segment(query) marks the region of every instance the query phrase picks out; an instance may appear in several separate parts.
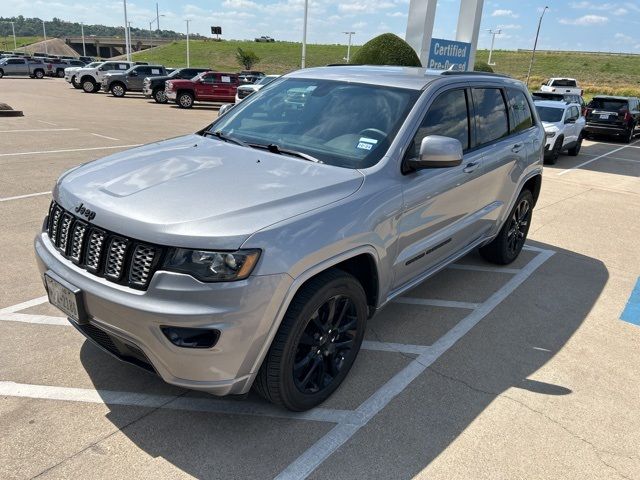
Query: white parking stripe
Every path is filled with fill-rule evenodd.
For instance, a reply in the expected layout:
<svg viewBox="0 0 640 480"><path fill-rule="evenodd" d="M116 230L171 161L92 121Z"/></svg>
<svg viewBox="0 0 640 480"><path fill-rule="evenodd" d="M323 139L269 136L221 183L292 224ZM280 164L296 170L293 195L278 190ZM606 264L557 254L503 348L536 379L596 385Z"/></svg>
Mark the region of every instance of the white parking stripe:
<svg viewBox="0 0 640 480"><path fill-rule="evenodd" d="M122 405L149 408L161 408L165 409L241 415L259 416L336 423L349 421L353 411L335 409L317 408L304 412L293 412L265 403L258 403L226 399L208 398L198 398L186 396L175 396L104 390L25 384L8 381L0 381L0 396L6 396L50 400L90 403L112 405Z"/></svg>
<svg viewBox="0 0 640 480"><path fill-rule="evenodd" d="M40 297L23 302L7 307L0 309L0 314L17 312L31 307L39 305L48 301L48 297L46 295Z"/></svg>
<svg viewBox="0 0 640 480"><path fill-rule="evenodd" d="M71 131L75 131L80 130L77 128L55 128L51 129L29 129L7 130L0 130L0 133L21 133L42 132L48 132Z"/></svg>
<svg viewBox="0 0 640 480"><path fill-rule="evenodd" d="M591 163L595 161L608 156L609 155L629 147L630 146L624 146L620 147L609 152L598 156L568 169L562 171L557 174L559 176L569 173L573 171Z"/></svg>
<svg viewBox="0 0 640 480"><path fill-rule="evenodd" d="M12 156L31 155L43 154L66 153L73 152L90 151L110 149L117 149L132 148L137 147L143 144L132 144L131 145L127 145L107 146L86 148L66 149L60 150L38 151L26 152L4 153L0 153L0 157Z"/></svg>
<svg viewBox="0 0 640 480"><path fill-rule="evenodd" d="M0 322L5 321L25 323L51 325L69 326L71 325L65 317L58 317L42 315L38 315L19 313L0 313Z"/></svg>
<svg viewBox="0 0 640 480"><path fill-rule="evenodd" d="M408 365L379 389L356 410L361 417L356 417L360 422L339 423L323 437L299 457L277 476L276 480L285 480L304 479L309 475L334 452L354 435L361 427L365 425L393 399L399 394L419 375L423 372L476 325L518 287L538 268L555 253L551 251L545 251L540 253L485 302L443 336L426 351Z"/></svg>
<svg viewBox="0 0 640 480"><path fill-rule="evenodd" d="M463 264L451 264L446 268L451 269L474 271L492 273L517 274L520 270L518 269L499 267L484 266Z"/></svg>
<svg viewBox="0 0 640 480"><path fill-rule="evenodd" d="M613 157L607 156L606 158L609 160L624 161L634 163L640 163L640 161L637 159L630 159L618 157ZM584 154L583 153L584 156L591 157L596 157L596 155Z"/></svg>
<svg viewBox="0 0 640 480"><path fill-rule="evenodd" d="M430 306L453 308L467 309L474 310L481 304L474 303L434 299L429 299L406 297L397 297L391 301L397 303L413 305Z"/></svg>
<svg viewBox="0 0 640 480"><path fill-rule="evenodd" d="M89 133L94 136L111 140L118 141L119 141L119 139L103 135L95 133Z"/></svg>
<svg viewBox="0 0 640 480"><path fill-rule="evenodd" d="M35 193L16 196L10 197L0 198L0 202L2 202L21 199L33 197L38 196L47 195L51 194L51 190L46 192L41 192Z"/></svg>

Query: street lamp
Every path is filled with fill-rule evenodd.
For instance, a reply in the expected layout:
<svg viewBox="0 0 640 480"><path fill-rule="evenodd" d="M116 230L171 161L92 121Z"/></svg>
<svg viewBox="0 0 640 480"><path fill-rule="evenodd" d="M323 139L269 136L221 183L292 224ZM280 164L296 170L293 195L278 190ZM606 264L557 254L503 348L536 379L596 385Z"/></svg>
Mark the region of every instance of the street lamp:
<svg viewBox="0 0 640 480"><path fill-rule="evenodd" d="M186 48L187 60L187 67L190 67L190 60L189 41L189 22L192 20L187 19L186 21L185 19L186 25L186 44L187 50Z"/></svg>
<svg viewBox="0 0 640 480"><path fill-rule="evenodd" d="M150 47L152 47L152 27L154 22L157 22L159 29L159 17L163 17L166 15L162 14L156 14L158 15L149 22L150 40Z"/></svg>
<svg viewBox="0 0 640 480"><path fill-rule="evenodd" d="M86 56L85 35L84 37L84 25L82 21L81 24L81 31L83 50L83 56Z"/></svg>
<svg viewBox="0 0 640 480"><path fill-rule="evenodd" d="M348 35L348 46L346 60L347 64L350 63L350 52L352 36L353 35L357 32L347 31L349 32L342 32L347 35Z"/></svg>
<svg viewBox="0 0 640 480"><path fill-rule="evenodd" d="M42 20L43 32L44 37L45 55L49 56L48 55L47 39L46 34L45 22L46 21Z"/></svg>
<svg viewBox="0 0 640 480"><path fill-rule="evenodd" d="M487 64L490 66L494 66L496 64L491 62L495 39L496 35L500 35L501 33L501 29L494 31L490 29L489 28L489 32L492 36L492 38L490 50Z"/></svg>
<svg viewBox="0 0 640 480"><path fill-rule="evenodd" d="M537 45L542 20L544 15L546 11L549 7L545 6L543 10L539 19L536 36L535 38L534 45L531 58L527 76L526 81L526 85L528 89L529 83L529 81L533 63Z"/></svg>
<svg viewBox="0 0 640 480"><path fill-rule="evenodd" d="M123 0L124 12L124 17L125 25L124 23L125 35L125 50L127 58L127 61L131 61L131 55L130 40L128 26L127 9L127 5L126 0Z"/></svg>
<svg viewBox="0 0 640 480"><path fill-rule="evenodd" d="M306 62L306 47L307 31L308 9L308 0L305 0L304 10L303 33L302 45L301 64L301 68L304 69Z"/></svg>

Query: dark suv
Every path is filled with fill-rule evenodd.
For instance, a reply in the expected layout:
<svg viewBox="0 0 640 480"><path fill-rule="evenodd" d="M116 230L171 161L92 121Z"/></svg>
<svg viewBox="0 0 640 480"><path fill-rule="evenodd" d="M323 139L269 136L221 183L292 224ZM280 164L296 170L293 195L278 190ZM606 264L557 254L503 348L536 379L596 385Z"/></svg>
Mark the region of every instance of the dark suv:
<svg viewBox="0 0 640 480"><path fill-rule="evenodd" d="M109 73L103 76L101 88L105 92L111 92L114 97L124 97L127 91L143 92L143 79L155 76L166 76L166 71L163 65L137 65L124 72Z"/></svg>
<svg viewBox="0 0 640 480"><path fill-rule="evenodd" d="M143 80L143 93L146 98L153 98L158 103L167 103L167 98L165 92L165 84L167 80L180 79L190 80L201 73L211 71L211 69L203 68L181 68L173 70L169 75L154 77L148 77Z"/></svg>
<svg viewBox="0 0 640 480"><path fill-rule="evenodd" d="M593 98L587 106L586 113L586 125L584 130L587 135L594 134L600 134L610 136L618 136L628 143L632 141L640 122L640 100L636 97L629 97L607 96L601 95Z"/></svg>

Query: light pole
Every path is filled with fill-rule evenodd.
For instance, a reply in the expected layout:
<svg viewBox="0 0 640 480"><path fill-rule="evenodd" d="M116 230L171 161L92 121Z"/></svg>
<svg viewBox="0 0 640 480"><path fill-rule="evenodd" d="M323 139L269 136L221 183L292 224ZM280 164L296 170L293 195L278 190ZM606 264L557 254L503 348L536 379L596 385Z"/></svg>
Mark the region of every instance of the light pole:
<svg viewBox="0 0 640 480"><path fill-rule="evenodd" d="M86 49L84 31L84 26L82 21L81 24L81 31L83 50L83 56L86 56Z"/></svg>
<svg viewBox="0 0 640 480"><path fill-rule="evenodd" d="M500 35L501 33L501 29L496 30L494 31L490 29L488 30L492 37L491 46L490 48L488 60L487 64L490 66L494 66L496 64L491 62L494 45L496 35Z"/></svg>
<svg viewBox="0 0 640 480"><path fill-rule="evenodd" d="M545 6L543 10L539 19L534 45L531 58L526 80L526 85L528 89L531 71L537 46L538 39L542 20L544 15L546 11L549 7Z"/></svg>
<svg viewBox="0 0 640 480"><path fill-rule="evenodd" d="M301 68L304 70L306 62L306 45L307 31L308 9L308 0L305 0L304 10L303 33L302 45L301 64Z"/></svg>
<svg viewBox="0 0 640 480"><path fill-rule="evenodd" d="M10 24L11 22L13 36L14 42L14 51L17 51L17 45L15 31L15 26L13 21L9 22Z"/></svg>
<svg viewBox="0 0 640 480"><path fill-rule="evenodd" d="M346 60L347 64L350 63L350 52L352 36L353 35L357 32L347 31L349 32L342 32L347 35L348 35L348 46Z"/></svg>
<svg viewBox="0 0 640 480"><path fill-rule="evenodd" d="M45 22L46 21L42 20L43 32L44 37L45 55L49 56L48 55L47 39L46 34Z"/></svg>
<svg viewBox="0 0 640 480"><path fill-rule="evenodd" d="M162 15L159 15L159 11L158 4L156 1L156 12L157 26L157 30L161 29L160 28L159 23L159 17ZM162 16L164 16L163 14Z"/></svg>
<svg viewBox="0 0 640 480"><path fill-rule="evenodd" d="M127 61L131 61L131 55L130 40L128 27L127 8L127 4L126 0L123 0L124 12L124 17L125 25L124 23L125 33L125 48L127 59Z"/></svg>
<svg viewBox="0 0 640 480"><path fill-rule="evenodd" d="M164 17L166 15L159 15L157 14L156 18L152 19L149 23L150 39L150 47L152 47L152 26L154 22L157 22L158 24L158 30L159 28L159 18L160 16Z"/></svg>
<svg viewBox="0 0 640 480"><path fill-rule="evenodd" d="M186 67L190 67L190 60L189 41L189 22L192 20L185 20L186 24L186 47L187 63Z"/></svg>

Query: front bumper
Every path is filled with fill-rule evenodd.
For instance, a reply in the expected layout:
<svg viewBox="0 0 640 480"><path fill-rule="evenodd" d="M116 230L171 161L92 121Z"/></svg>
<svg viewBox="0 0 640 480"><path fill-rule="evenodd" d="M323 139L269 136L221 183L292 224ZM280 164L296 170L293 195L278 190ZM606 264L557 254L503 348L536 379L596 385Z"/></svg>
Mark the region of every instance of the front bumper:
<svg viewBox="0 0 640 480"><path fill-rule="evenodd" d="M88 273L60 255L45 233L39 233L35 240L36 259L41 275L49 271L81 290L89 328L98 328L115 339L140 351L155 371L167 382L181 387L205 391L216 395L245 394L250 388L271 330L292 281L287 274L253 276L240 282L202 283L188 275L161 271L156 272L147 291L138 291L112 283ZM179 347L170 342L160 330L160 326L169 326L218 329L221 333L218 341L211 349L195 349ZM127 360L135 364L133 353ZM96 342L95 336L82 332ZM110 350L97 342L103 349Z"/></svg>
<svg viewBox="0 0 640 480"><path fill-rule="evenodd" d="M165 90L165 94L166 94L168 100L175 101L177 97L177 92L175 91L171 91Z"/></svg>
<svg viewBox="0 0 640 480"><path fill-rule="evenodd" d="M151 98L153 93L153 92L150 86L146 85L144 85L143 88L143 93L146 98Z"/></svg>
<svg viewBox="0 0 640 480"><path fill-rule="evenodd" d="M110 91L109 90L109 85L107 83L103 82L102 84L101 82L101 91L106 92Z"/></svg>

